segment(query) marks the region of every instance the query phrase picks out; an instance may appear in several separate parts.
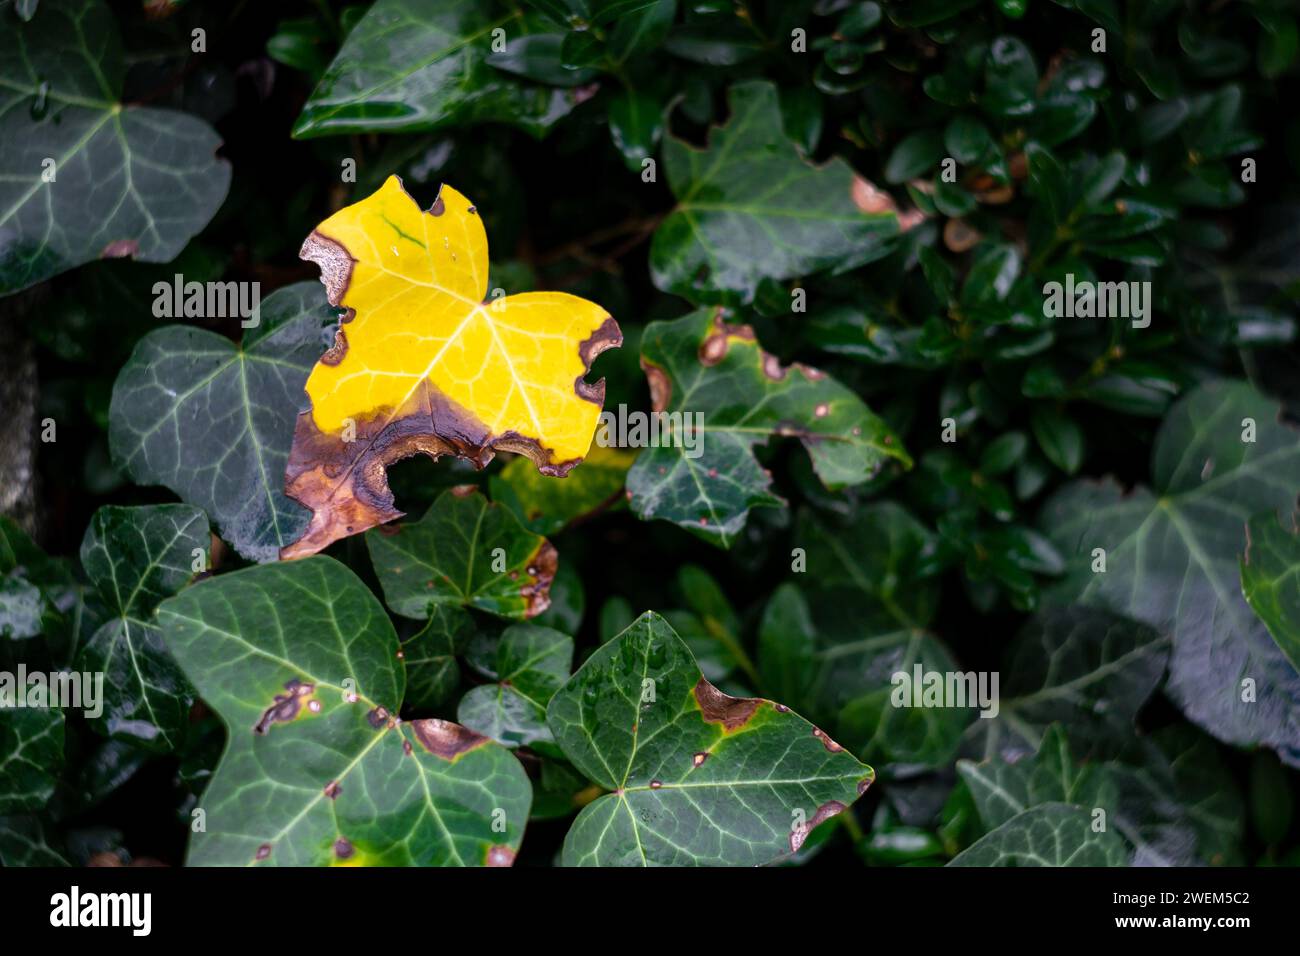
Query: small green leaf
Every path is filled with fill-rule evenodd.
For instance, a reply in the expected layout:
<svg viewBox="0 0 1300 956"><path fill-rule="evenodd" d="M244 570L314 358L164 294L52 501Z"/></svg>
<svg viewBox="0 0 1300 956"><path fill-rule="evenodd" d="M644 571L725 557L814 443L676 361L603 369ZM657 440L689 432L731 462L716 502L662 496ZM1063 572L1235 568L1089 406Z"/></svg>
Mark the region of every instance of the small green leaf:
<svg viewBox="0 0 1300 956"><path fill-rule="evenodd" d="M519 619L537 616L550 605L550 586L559 563L555 549L546 539L523 528L516 517L502 505L492 503L471 487L443 492L420 520L385 526L366 532L367 545L388 606L399 615L424 620L437 605L471 607L504 617Z"/></svg>
<svg viewBox="0 0 1300 956"><path fill-rule="evenodd" d="M845 162L836 158L821 166L810 166L785 134L775 85L753 81L730 87L730 120L711 134L707 148L700 151L670 136L664 144L664 165L668 182L679 203L656 229L649 258L655 286L696 303L746 304L752 302L761 279L785 280L826 270L849 268L878 258L887 251L885 240L897 232L897 219L892 213L867 214L854 202L855 175Z"/></svg>
<svg viewBox="0 0 1300 956"><path fill-rule="evenodd" d="M552 629L529 624L518 624L508 627L497 639L482 636L469 647L468 664L495 682L474 687L460 701L457 716L460 723L509 747L528 746L545 751L553 739L546 723L546 706L571 674L574 646L572 638Z"/></svg>
<svg viewBox="0 0 1300 956"><path fill-rule="evenodd" d="M760 347L750 326L727 325L721 314L700 310L673 322L651 322L642 339L642 356L656 409L678 419L669 441L643 450L628 475L627 486L633 511L642 519L667 519L714 543L727 548L743 528L751 507L780 505L784 502L770 491L771 478L754 456L754 446L772 437L799 437L824 485L832 489L861 484L877 476L891 459L911 466L900 440L854 393L820 371L798 364L786 368Z"/></svg>
<svg viewBox="0 0 1300 956"><path fill-rule="evenodd" d="M163 603L158 612L168 647L226 727L229 743L202 798L206 828L191 835L189 865L509 865L518 850L532 797L525 771L507 750L463 727L441 720L397 721L406 678L397 636L380 603L350 569L327 557L253 567L207 580Z"/></svg>
<svg viewBox="0 0 1300 956"><path fill-rule="evenodd" d="M206 516L198 509L184 504L135 507L105 506L95 512L81 546L81 562L106 610L106 620L92 633L75 663L78 671L104 674L102 715L90 717L93 726L109 737L131 740L150 750L176 750L184 740L194 693L165 648L154 614L160 602L183 588L207 567L210 538Z"/></svg>
<svg viewBox="0 0 1300 956"><path fill-rule="evenodd" d="M1074 474L1081 467L1084 454L1084 435L1082 429L1060 409L1041 404L1035 406L1031 413L1032 430L1040 448L1049 460L1067 474Z"/></svg>
<svg viewBox="0 0 1300 956"><path fill-rule="evenodd" d="M609 792L582 809L564 842L564 865L764 865L795 853L816 824L847 809L875 778L873 772L798 715L771 701L728 697L704 679L685 645L660 617L648 612L617 638L597 650L550 702L547 719L557 742L578 769Z"/></svg>

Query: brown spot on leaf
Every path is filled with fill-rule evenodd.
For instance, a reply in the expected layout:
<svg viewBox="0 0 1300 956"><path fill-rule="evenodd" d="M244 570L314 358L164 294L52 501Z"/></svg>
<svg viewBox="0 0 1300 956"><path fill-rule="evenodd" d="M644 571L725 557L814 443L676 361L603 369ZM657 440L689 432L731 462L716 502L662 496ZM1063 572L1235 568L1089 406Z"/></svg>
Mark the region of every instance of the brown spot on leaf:
<svg viewBox="0 0 1300 956"><path fill-rule="evenodd" d="M650 789L655 790L661 789L663 785L662 781L656 779L652 779L649 784Z"/></svg>
<svg viewBox="0 0 1300 956"><path fill-rule="evenodd" d="M334 344L322 355L319 361L324 365L335 366L341 363L346 354L348 346L347 338L344 330L341 325L336 331Z"/></svg>
<svg viewBox="0 0 1300 956"><path fill-rule="evenodd" d="M694 754L692 760L693 767L697 768L703 764L707 759L709 755L707 752L702 751Z"/></svg>
<svg viewBox="0 0 1300 956"><path fill-rule="evenodd" d="M453 761L463 754L489 742L489 738L453 722L437 719L425 719L408 722L419 743L430 753L444 760Z"/></svg>
<svg viewBox="0 0 1300 956"><path fill-rule="evenodd" d="M388 711L382 706L377 706L367 713L367 720L373 728L379 729L388 723L389 715Z"/></svg>
<svg viewBox="0 0 1300 956"><path fill-rule="evenodd" d="M271 855L272 847L270 843L265 843L259 846L255 854L255 860L261 861L267 859Z"/></svg>
<svg viewBox="0 0 1300 956"><path fill-rule="evenodd" d="M519 589L520 594L526 602L526 617L531 618L543 613L550 605L549 590L558 568L558 552L548 540L543 539L537 550L530 558L527 570L528 577Z"/></svg>
<svg viewBox="0 0 1300 956"><path fill-rule="evenodd" d="M430 207L429 211L433 216L438 217L444 215L446 211L446 207L445 202L439 194L439 196Z"/></svg>
<svg viewBox="0 0 1300 956"><path fill-rule="evenodd" d="M820 824L829 818L847 809L847 805L838 801L832 800L820 806L811 818L807 820L805 824L793 828L790 837L790 847L792 853L797 853L810 833Z"/></svg>
<svg viewBox="0 0 1300 956"><path fill-rule="evenodd" d="M693 689L693 694L706 722L721 724L725 732L733 732L746 724L764 701L758 698L736 698L723 693L702 676Z"/></svg>
<svg viewBox="0 0 1300 956"><path fill-rule="evenodd" d="M819 728L813 727L813 735L821 741L828 752L835 753L842 752L844 748L832 739L824 732Z"/></svg>
<svg viewBox="0 0 1300 956"><path fill-rule="evenodd" d="M335 841L333 848L336 857L341 860L347 860L354 856L355 849L349 840L341 836Z"/></svg>
<svg viewBox="0 0 1300 956"><path fill-rule="evenodd" d="M273 724L289 722L298 717L306 700L315 690L314 684L304 682L295 678L285 684L286 693L275 695L272 703L264 712L254 729L255 734L266 735Z"/></svg>
<svg viewBox="0 0 1300 956"><path fill-rule="evenodd" d="M982 237L981 233L970 226L961 219L949 219L944 228L943 235L945 245L950 251L958 253L967 251L979 242Z"/></svg>
<svg viewBox="0 0 1300 956"><path fill-rule="evenodd" d="M100 253L100 259L110 259L134 257L139 252L139 242L134 239L120 239L108 243Z"/></svg>
<svg viewBox="0 0 1300 956"><path fill-rule="evenodd" d="M769 379L775 381L782 381L785 377L786 371L782 366L776 356L762 351L762 366L763 374Z"/></svg>
<svg viewBox="0 0 1300 956"><path fill-rule="evenodd" d="M341 785L336 781L331 781L324 789L324 795L332 800L337 798L341 791Z"/></svg>
<svg viewBox="0 0 1300 956"><path fill-rule="evenodd" d="M863 795L874 781L874 772L873 774L860 780L857 785L857 792L859 796Z"/></svg>
<svg viewBox="0 0 1300 956"><path fill-rule="evenodd" d="M649 363L642 357L640 364L646 376L651 397L652 411L657 412L664 412L672 400L672 383L662 369Z"/></svg>
<svg viewBox="0 0 1300 956"><path fill-rule="evenodd" d="M814 416L817 418L824 418L828 416L830 411L829 403L822 402L815 406L814 411Z"/></svg>

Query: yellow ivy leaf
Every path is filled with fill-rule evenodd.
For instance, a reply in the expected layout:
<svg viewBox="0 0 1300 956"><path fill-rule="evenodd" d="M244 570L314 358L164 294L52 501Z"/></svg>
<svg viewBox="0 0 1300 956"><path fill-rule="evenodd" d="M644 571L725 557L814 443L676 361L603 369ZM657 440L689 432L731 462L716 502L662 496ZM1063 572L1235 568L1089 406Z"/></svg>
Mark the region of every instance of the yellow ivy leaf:
<svg viewBox="0 0 1300 956"><path fill-rule="evenodd" d="M422 212L396 176L391 176L376 193L328 218L307 239L299 255L319 265L330 303L346 308L332 348L317 362L305 386L311 406L299 415L286 473L286 493L312 510L313 518L303 536L280 552L284 559L309 555L346 536L400 517L387 484L386 466L416 453L461 456L483 468L499 449L528 455L543 474L562 477L587 454L603 403L604 381L589 385L584 378L597 354L622 343L620 328L604 309L584 299L558 292L532 292L487 300L488 254L486 231L473 205L460 193L445 184L431 209Z"/></svg>

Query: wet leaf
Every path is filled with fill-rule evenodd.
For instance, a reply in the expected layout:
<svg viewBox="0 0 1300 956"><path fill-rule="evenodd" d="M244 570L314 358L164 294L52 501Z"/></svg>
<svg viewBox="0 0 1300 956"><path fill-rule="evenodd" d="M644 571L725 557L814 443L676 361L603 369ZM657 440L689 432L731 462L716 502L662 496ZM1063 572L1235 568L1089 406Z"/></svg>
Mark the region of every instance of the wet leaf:
<svg viewBox="0 0 1300 956"><path fill-rule="evenodd" d="M126 61L113 15L101 0L47 0L30 22L20 22L6 13L6 26L0 33L0 138L7 146L0 160L0 295L18 291L97 258L129 257L148 262L169 262L208 223L226 196L231 174L229 163L214 155L222 142L207 123L183 112L121 103Z"/></svg>
<svg viewBox="0 0 1300 956"><path fill-rule="evenodd" d="M188 861L191 865L508 865L515 859L532 796L524 770L507 750L458 725L440 720L399 721L395 718L407 679L397 636L383 608L355 574L328 557L254 567L206 580L163 604L159 613L167 644L206 702L219 714L228 732L228 746L202 798L207 832L192 833Z"/></svg>
<svg viewBox="0 0 1300 956"><path fill-rule="evenodd" d="M552 629L529 624L516 624L508 628L497 638L482 639L471 645L467 659L469 664L494 682L473 688L460 701L457 717L461 724L510 747L530 746L534 749L554 750L551 733L546 724L546 705L571 674L574 646L572 638Z"/></svg>
<svg viewBox="0 0 1300 956"><path fill-rule="evenodd" d="M815 471L828 488L837 489L870 481L892 459L910 467L911 461L898 438L853 392L818 370L799 364L785 367L761 348L750 326L727 324L720 311L699 310L675 321L650 323L642 341L642 364L649 380L654 411L667 413L675 431L667 439L641 453L629 473L627 486L633 511L642 519L659 518L673 522L714 543L727 548L741 531L751 507L785 504L770 490L771 478L754 456L754 447L775 437L799 437L812 460Z"/></svg>
<svg viewBox="0 0 1300 956"><path fill-rule="evenodd" d="M541 136L578 103L575 93L522 82L490 65L495 30L503 31L507 51L534 27L517 13L500 15L478 0L377 0L351 31L335 59L326 70L294 125L293 135L302 138L363 132L410 132L485 121L506 121Z"/></svg>
<svg viewBox="0 0 1300 956"><path fill-rule="evenodd" d="M225 538L245 557L259 561L271 560L307 526L308 512L286 497L283 488L284 469L308 371L327 341L335 318L314 283L304 282L277 291L261 303L259 324L245 333L242 346L207 330L178 325L161 328L142 338L116 380L110 411L109 438L114 457L138 484L163 484L187 502L205 510Z"/></svg>
<svg viewBox="0 0 1300 956"><path fill-rule="evenodd" d="M557 551L545 538L525 530L509 510L471 489L454 489L440 495L420 520L371 531L365 539L388 606L397 614L418 619L429 617L435 606L471 607L504 617L520 619L537 616L551 604L549 590L558 565Z"/></svg>
<svg viewBox="0 0 1300 956"><path fill-rule="evenodd" d="M194 693L165 647L154 615L159 602L184 588L207 565L210 536L206 517L201 510L184 504L135 507L104 506L95 512L81 547L81 561L106 611L106 620L94 631L78 657L75 670L103 674L103 715L90 721L101 732L113 738L132 740L149 750L176 750L183 741Z"/></svg>
<svg viewBox="0 0 1300 956"><path fill-rule="evenodd" d="M1273 746L1287 762L1300 765L1300 677L1241 595L1238 557L1246 548L1246 521L1263 510L1292 510L1300 480L1300 434L1279 420L1279 408L1243 382L1216 381L1199 386L1172 407L1157 435L1152 456L1153 490L1139 487L1125 494L1114 481L1077 482L1059 491L1045 506L1041 525L1068 560L1065 578L1051 594L1058 601L1095 605L1141 620L1174 639L1167 692L1192 721L1226 743ZM1105 572L1098 569L1099 548L1105 550Z"/></svg>
<svg viewBox="0 0 1300 956"><path fill-rule="evenodd" d="M1129 852L1121 837L1111 829L1094 833L1092 815L1088 810L1062 803L1044 803L1010 819L954 858L948 865L984 867L991 866L1039 866L1052 867L1075 866L1123 866L1128 862Z"/></svg>
<svg viewBox="0 0 1300 956"><path fill-rule="evenodd" d="M873 780L873 772L788 708L767 700L728 697L704 679L684 643L660 617L648 612L617 638L598 649L550 702L547 719L557 742L578 769L608 792L581 810L566 839L563 854L565 865L763 865L795 853L816 824L848 808Z"/></svg>
<svg viewBox="0 0 1300 956"><path fill-rule="evenodd" d="M287 558L311 554L339 539L400 517L384 474L388 464L414 454L461 456L483 468L499 449L529 456L544 475L564 476L587 455L604 397L604 380L592 385L583 380L597 354L623 341L617 324L600 306L568 294L536 292L494 298L488 303L488 247L481 217L465 197L445 185L430 210L422 212L393 175L375 194L334 214L310 234L299 255L319 265L330 302L347 308L333 348L316 364L305 386L312 406L299 416L286 473L287 493L314 511L308 530L280 553Z"/></svg>
<svg viewBox="0 0 1300 956"><path fill-rule="evenodd" d="M699 150L668 136L663 151L666 176L678 204L657 228L650 251L650 266L655 286L696 303L749 304L763 278L783 280L862 264L886 254L885 240L897 232L897 218L891 213L867 214L854 201L859 180L845 162L835 158L821 167L810 165L784 133L776 87L769 83L752 81L734 85L729 92L730 118L711 134L707 148Z"/></svg>
<svg viewBox="0 0 1300 956"><path fill-rule="evenodd" d="M1300 671L1300 544L1293 518L1289 529L1271 513L1253 517L1249 522L1247 544L1241 563L1242 589L1248 603L1265 625L1277 644L1295 668Z"/></svg>
<svg viewBox="0 0 1300 956"><path fill-rule="evenodd" d="M592 449L580 468L575 469L560 481L539 473L529 458L517 456L489 481L493 498L510 508L529 529L541 534L555 534L571 523L616 503L622 498L627 473L635 459L635 452L598 445Z"/></svg>

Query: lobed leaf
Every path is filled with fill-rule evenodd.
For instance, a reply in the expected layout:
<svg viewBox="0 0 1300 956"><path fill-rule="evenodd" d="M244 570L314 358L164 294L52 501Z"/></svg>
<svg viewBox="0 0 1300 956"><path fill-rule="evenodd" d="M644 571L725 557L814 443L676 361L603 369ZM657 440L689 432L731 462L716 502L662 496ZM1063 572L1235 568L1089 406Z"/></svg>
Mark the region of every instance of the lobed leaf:
<svg viewBox="0 0 1300 956"><path fill-rule="evenodd" d="M512 754L482 736L445 720L402 721L397 715L407 680L396 633L380 604L351 570L328 557L255 567L209 579L162 604L159 614L168 647L228 730L227 747L199 804L205 815L205 829L193 834L187 861L192 865L510 865L518 850L532 797L527 777Z"/></svg>
<svg viewBox="0 0 1300 956"><path fill-rule="evenodd" d="M780 704L756 698L731 698L706 681L685 645L661 617L647 612L621 635L598 649L551 700L546 719L565 756L585 775L609 792L582 809L565 840L564 865L762 865L795 853L816 825L848 808L875 778L873 773L822 732Z"/></svg>

